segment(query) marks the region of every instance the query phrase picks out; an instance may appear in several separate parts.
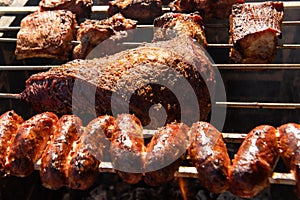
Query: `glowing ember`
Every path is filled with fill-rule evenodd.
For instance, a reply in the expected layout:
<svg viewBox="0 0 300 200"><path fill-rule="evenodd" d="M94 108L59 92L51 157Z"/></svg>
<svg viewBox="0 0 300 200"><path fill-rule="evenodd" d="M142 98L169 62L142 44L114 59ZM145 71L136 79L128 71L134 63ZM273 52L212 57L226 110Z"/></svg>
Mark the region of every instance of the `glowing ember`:
<svg viewBox="0 0 300 200"><path fill-rule="evenodd" d="M180 177L178 181L181 193L182 193L183 200L188 200L187 197L187 189L184 179Z"/></svg>

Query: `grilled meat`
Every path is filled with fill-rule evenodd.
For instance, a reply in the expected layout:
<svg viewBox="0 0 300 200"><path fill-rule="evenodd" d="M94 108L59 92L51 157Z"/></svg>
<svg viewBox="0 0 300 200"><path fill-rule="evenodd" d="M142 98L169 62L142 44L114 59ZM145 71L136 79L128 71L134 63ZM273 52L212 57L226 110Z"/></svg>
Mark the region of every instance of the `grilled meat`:
<svg viewBox="0 0 300 200"><path fill-rule="evenodd" d="M113 167L116 169L117 173L122 179L125 183L133 184L137 183L142 179L143 165L143 155L145 151L144 141L143 134L143 128L140 121L134 115L126 114L121 114L116 118L116 122L118 129L112 135L110 150L111 154L112 162Z"/></svg>
<svg viewBox="0 0 300 200"><path fill-rule="evenodd" d="M68 60L73 48L72 44L70 42L75 39L76 29L77 23L74 15L70 11L62 10L57 10L55 11L35 12L27 16L21 21L21 25L20 30L17 35L17 44L15 52L17 59L36 58L49 58L63 60Z"/></svg>
<svg viewBox="0 0 300 200"><path fill-rule="evenodd" d="M190 37L198 41L198 43L204 47L206 47L207 43L203 26L203 22L201 16L195 13L191 14L175 13L165 13L165 14L159 17L154 20L154 26L156 27L160 27L160 29L156 30L154 35L154 39L157 40L165 40L169 37L175 34L185 34Z"/></svg>
<svg viewBox="0 0 300 200"><path fill-rule="evenodd" d="M8 154L9 153L12 146L12 140L14 140L14 138L20 126L23 122L23 121L22 117L18 115L13 111L8 111L6 112L0 116L0 177L2 177L6 175L6 173L5 166Z"/></svg>
<svg viewBox="0 0 300 200"><path fill-rule="evenodd" d="M109 2L108 15L112 16L113 15L117 13L121 13L124 17L132 19L137 20L140 22L148 23L152 23L154 18L159 17L162 13L162 4L161 0L114 0Z"/></svg>
<svg viewBox="0 0 300 200"><path fill-rule="evenodd" d="M86 147L82 140L79 139L73 143L73 148L70 152L68 157L70 157L69 163L65 163L70 167L68 167L67 176L67 185L69 188L76 189L85 190L91 187L95 181L98 176L98 170L100 162L95 156L91 154L91 153Z"/></svg>
<svg viewBox="0 0 300 200"><path fill-rule="evenodd" d="M241 145L239 149L232 162L232 166L229 177L230 185L229 190L234 194L240 197L245 198L253 197L270 184L268 178L272 175L272 171L277 161L279 152L277 139L276 134L276 130L274 127L266 125L262 125L257 127L250 131Z"/></svg>
<svg viewBox="0 0 300 200"><path fill-rule="evenodd" d="M144 178L144 182L152 186L157 186L161 185L170 181L174 178L174 174L178 169L185 154L188 144L188 133L189 129L188 126L182 123L178 123L174 124L169 124L157 130L147 147L146 157L144 162L145 164L144 168L145 172Z"/></svg>
<svg viewBox="0 0 300 200"><path fill-rule="evenodd" d="M87 126L84 133L83 142L86 144L87 148L98 160L103 161L110 161L110 146L112 134L115 132L117 127L115 123L115 119L111 116L106 115L104 116L100 116L90 122Z"/></svg>
<svg viewBox="0 0 300 200"><path fill-rule="evenodd" d="M199 11L205 19L213 18L217 18L221 19L226 18L230 15L232 5L238 3L242 3L245 1L243 0L175 0L168 5L171 7L172 12L180 12L189 13L197 11Z"/></svg>
<svg viewBox="0 0 300 200"><path fill-rule="evenodd" d="M81 120L77 117L73 115L64 115L58 120L56 129L52 139L45 150L41 158L40 175L43 186L50 189L58 189L62 187L67 185L68 179L67 173L69 166L67 158L72 147L73 142L78 139L82 132L82 127Z"/></svg>
<svg viewBox="0 0 300 200"><path fill-rule="evenodd" d="M237 63L272 63L274 59L276 52L276 46L278 42L278 38L281 34L281 24L283 20L283 2L264 2L266 3L246 4L237 4L232 7L232 13L230 16L230 39L229 43L233 44L234 48L231 48L229 56L230 58L230 62Z"/></svg>
<svg viewBox="0 0 300 200"><path fill-rule="evenodd" d="M136 26L136 21L125 18L119 13L107 19L101 20L91 20L89 19L80 24L80 26L77 32L77 40L81 43L74 47L73 54L73 58L77 59L81 59L85 58L92 49L96 46L103 41L107 39L111 36L119 33L119 31L123 31L135 28Z"/></svg>
<svg viewBox="0 0 300 200"><path fill-rule="evenodd" d="M22 177L28 176L34 170L34 166L36 162L40 159L50 137L53 134L58 117L54 113L46 112L41 114L36 115L22 123L19 128L14 139L8 156L8 162L6 165L12 175Z"/></svg>
<svg viewBox="0 0 300 200"><path fill-rule="evenodd" d="M169 41L153 43L138 48L125 51L104 58L88 60L75 60L56 68L52 68L51 70L33 75L26 82L26 89L21 93L21 98L27 102L35 109L39 111L43 110L54 111L57 113L70 113L75 111L87 114L96 112L97 115L127 113L129 105L129 111L137 116L145 126L151 122L148 111L152 106L157 104L161 105L161 109L165 108L167 115L166 123L170 123L176 120L189 124L199 120L206 120L210 110L210 95L208 87L214 89L214 72L210 61L201 48L190 39L175 38ZM194 103L190 100L196 99ZM173 95L176 90L177 94ZM181 103L177 98L181 99Z"/></svg>
<svg viewBox="0 0 300 200"><path fill-rule="evenodd" d="M56 10L68 10L75 14L77 18L78 19L83 18L90 17L91 13L91 9L93 4L93 1L91 0L41 0L39 3L39 7L41 11Z"/></svg>
<svg viewBox="0 0 300 200"><path fill-rule="evenodd" d="M229 177L228 179L230 164L230 160L225 143L224 143L222 135L215 127L210 124L206 122L197 122L192 125L190 132L190 142L189 153L191 160L193 164L196 168L198 172L198 178L201 184L211 192L214 193L221 193L227 190L229 186Z"/></svg>

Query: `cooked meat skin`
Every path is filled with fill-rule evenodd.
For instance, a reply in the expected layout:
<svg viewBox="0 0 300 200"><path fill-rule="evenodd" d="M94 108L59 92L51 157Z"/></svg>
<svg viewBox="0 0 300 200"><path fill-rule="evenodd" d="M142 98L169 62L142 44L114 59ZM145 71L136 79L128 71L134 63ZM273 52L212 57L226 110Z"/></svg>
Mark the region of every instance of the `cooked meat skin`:
<svg viewBox="0 0 300 200"><path fill-rule="evenodd" d="M58 120L56 129L54 133L53 138L47 146L41 158L40 175L41 180L44 187L55 190L67 185L67 180L68 176L67 172L69 167L67 160L67 158L72 147L72 143L79 138L79 136L83 133L81 120L77 117L73 115L64 115Z"/></svg>
<svg viewBox="0 0 300 200"><path fill-rule="evenodd" d="M182 123L178 123L174 124L169 124L157 130L151 140L147 147L146 157L144 163L145 163L144 170L145 168L144 182L151 186L158 186L166 183L170 181L174 178L174 174L178 169L184 156L188 146L188 133L189 129L188 126Z"/></svg>
<svg viewBox="0 0 300 200"><path fill-rule="evenodd" d="M149 108L154 104L160 104L165 108L167 115L166 123L170 123L176 120L179 122L182 118L186 124L200 120L206 120L210 110L210 94L207 87L213 88L215 83L214 76L214 72L211 63L199 45L189 39L179 39L175 38L174 40L149 44L145 46L129 50L110 56L104 58L88 60L75 60L56 68L52 68L51 70L33 75L26 82L26 88L21 95L22 99L28 103L35 109L39 111L46 110L58 113L70 113L74 111L89 113L95 113L98 115L112 114L112 108L119 113L127 113L126 107L129 101L129 111L137 116L141 121L143 125L149 124L150 119L148 115ZM192 93L196 95L199 106L199 112L195 111L194 105L188 105L184 108L180 106L171 89L179 90L184 102L190 102L190 99L184 99L185 97L190 98ZM194 91L190 90L178 80L187 80L189 85ZM194 113L200 113L199 119ZM168 86L160 86L161 82ZM76 88L73 87L76 79ZM129 100L128 93L132 94Z"/></svg>
<svg viewBox="0 0 300 200"><path fill-rule="evenodd" d="M0 177L6 176L6 168L5 170L6 157L7 157L11 147L11 142L14 138L18 129L23 122L23 121L22 117L17 114L12 110L6 112L0 116Z"/></svg>
<svg viewBox="0 0 300 200"><path fill-rule="evenodd" d="M48 112L38 114L27 120L21 124L12 143L11 149L8 156L8 162L6 166L9 170L12 175L20 177L25 177L33 172L35 163L39 160L43 152L46 147L51 135L53 134L58 117L54 113Z"/></svg>
<svg viewBox="0 0 300 200"><path fill-rule="evenodd" d="M230 50L229 58L230 56L230 62L237 63L272 63L274 59L276 52L276 47L278 38L281 34L281 24L283 20L284 10L282 2L264 2L266 3L246 4L239 4L233 5L232 9L232 13L229 20L230 26L230 38L229 42L235 46Z"/></svg>
<svg viewBox="0 0 300 200"><path fill-rule="evenodd" d="M57 10L55 11L35 12L29 15L22 19L21 24L20 30L17 35L17 44L15 52L17 59L36 58L48 58L62 60L68 60L71 54L73 47L70 42L75 39L77 22L76 21L75 16L72 12L65 10Z"/></svg>
<svg viewBox="0 0 300 200"><path fill-rule="evenodd" d="M201 12L205 20L206 19L215 18L220 19L227 18L230 14L232 5L238 3L244 3L244 0L175 0L169 4L170 7L173 12L178 12L189 13L197 11Z"/></svg>
<svg viewBox="0 0 300 200"><path fill-rule="evenodd" d="M272 175L272 171L278 159L279 149L276 134L276 130L274 127L267 125L262 125L257 127L250 131L241 145L239 149L232 162L232 166L230 172L229 178L230 184L229 190L234 194L242 198L249 198L254 196L270 184L268 178Z"/></svg>
<svg viewBox="0 0 300 200"><path fill-rule="evenodd" d="M142 179L143 165L144 164L143 157L145 150L143 134L143 128L141 123L138 118L133 115L127 114L121 114L116 118L116 122L118 129L112 134L110 150L112 162L113 167L116 169L117 174L121 177L124 182L131 184L136 184Z"/></svg>
<svg viewBox="0 0 300 200"><path fill-rule="evenodd" d="M107 39L111 36L117 34L121 31L132 29L136 27L136 21L129 19L124 18L120 13L118 13L107 19L99 20L91 20L89 19L80 24L80 26L77 32L77 40L81 43L74 47L73 54L73 58L78 59L84 59L93 48L103 41Z"/></svg>
<svg viewBox="0 0 300 200"><path fill-rule="evenodd" d="M198 172L198 178L201 184L211 192L214 193L221 193L227 190L229 186L229 178L230 160L225 143L224 143L222 135L214 126L206 122L195 122L190 129L190 142L189 153L191 160L193 164L196 168Z"/></svg>
<svg viewBox="0 0 300 200"><path fill-rule="evenodd" d="M116 131L117 127L115 121L115 120L112 116L104 115L105 116L100 116L90 122L85 129L84 134L83 141L87 147L87 148L98 160L103 161L110 161L110 146L112 134Z"/></svg>
<svg viewBox="0 0 300 200"><path fill-rule="evenodd" d="M57 10L68 10L75 14L78 19L81 18L90 17L92 11L91 10L93 3L93 1L91 0L41 0L39 3L39 5L40 11Z"/></svg>
<svg viewBox="0 0 300 200"><path fill-rule="evenodd" d="M169 38L168 37L168 36L172 35L172 31L176 31L176 34L185 34L190 37L198 41L199 44L206 48L207 47L207 43L204 30L203 23L201 16L195 13L190 14L176 13L165 13L165 14L159 17L154 20L154 26L156 27L160 27L161 29L156 30L154 36L155 40L160 40Z"/></svg>
<svg viewBox="0 0 300 200"><path fill-rule="evenodd" d="M67 173L67 186L70 188L78 190L78 189L83 190L85 190L91 187L95 181L98 176L98 170L100 162L100 161L95 158L86 147L83 143L82 140L78 140L73 143L74 148L70 151L71 160L70 161L70 162L66 164L69 165Z"/></svg>
<svg viewBox="0 0 300 200"><path fill-rule="evenodd" d="M121 13L124 17L136 20L140 22L147 23L152 23L154 19L162 14L162 4L161 0L115 0L113 1L109 1L108 15L111 16L117 13Z"/></svg>

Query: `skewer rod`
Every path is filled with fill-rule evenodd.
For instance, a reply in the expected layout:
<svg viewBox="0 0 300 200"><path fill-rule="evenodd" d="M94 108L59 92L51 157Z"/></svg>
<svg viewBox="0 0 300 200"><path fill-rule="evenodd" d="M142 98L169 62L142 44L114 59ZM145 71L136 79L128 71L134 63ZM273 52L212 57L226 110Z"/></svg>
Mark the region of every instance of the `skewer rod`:
<svg viewBox="0 0 300 200"><path fill-rule="evenodd" d="M218 106L225 106L228 108L256 108L273 109L299 109L300 107L300 103L269 103L251 102L216 102L215 104Z"/></svg>

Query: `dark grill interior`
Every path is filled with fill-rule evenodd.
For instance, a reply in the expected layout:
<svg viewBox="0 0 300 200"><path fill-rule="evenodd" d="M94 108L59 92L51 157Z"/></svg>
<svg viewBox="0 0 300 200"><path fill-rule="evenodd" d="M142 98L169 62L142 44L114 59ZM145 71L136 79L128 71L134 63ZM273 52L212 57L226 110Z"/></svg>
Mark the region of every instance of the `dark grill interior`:
<svg viewBox="0 0 300 200"><path fill-rule="evenodd" d="M220 71L226 90L227 102L238 102L281 103L281 106L274 106L270 108L249 108L242 105L232 108L229 104L223 131L225 133L247 133L257 125L268 124L276 127L288 122L300 123L300 85L299 81L300 73L300 47L299 49L300 39L298 35L300 31L300 2L295 2L296 7L289 7L285 12L284 24L282 28L282 38L278 44L299 44L292 48L278 48L275 65L264 65L264 70L251 69L251 65L227 65L229 48L210 47L208 51L216 64L220 66ZM131 185L124 183L115 173L108 173L103 170L93 187L86 191L77 191L64 188L56 191L48 190L42 186L37 171L25 178L10 177L0 180L0 199L101 199L185 199L180 189L180 181L184 183L187 192L186 199L239 199L228 192L218 195L209 194L197 181L192 174L184 175L179 173L178 177L173 182L160 187L150 187L142 183ZM60 65L60 61L45 59L32 59L24 61L17 61L14 56L15 42L5 42L5 38L16 38L17 30L10 29L3 32L2 38L0 35L0 93L19 94L25 87L24 82L30 75L47 69L46 65ZM273 184L254 199L272 199L276 200L283 199L296 199L294 191L294 181L290 176L279 181L275 179ZM37 113L20 100L0 96L0 113L13 109L25 119ZM206 33L208 44L228 44L228 27L220 26L215 33L216 28L207 26ZM16 17L7 26L14 27L20 26L20 21L27 13L18 12L14 14L14 7L6 7L7 10L11 10L5 17ZM227 147L230 155L233 156L240 144L234 143L227 137ZM275 172L288 172L280 159L277 165ZM94 12L92 18L106 18L105 12ZM151 32L144 31L137 40L149 38ZM227 20L206 22L211 25L227 24ZM25 6L36 6L38 2L29 0ZM93 5L106 5L108 2L96 1ZM0 28L4 28L4 19L0 18ZM31 66L43 66L39 69L37 68L27 69ZM293 103L292 108L284 105L286 103ZM287 68L282 64L291 64ZM292 26L287 22L293 22Z"/></svg>

